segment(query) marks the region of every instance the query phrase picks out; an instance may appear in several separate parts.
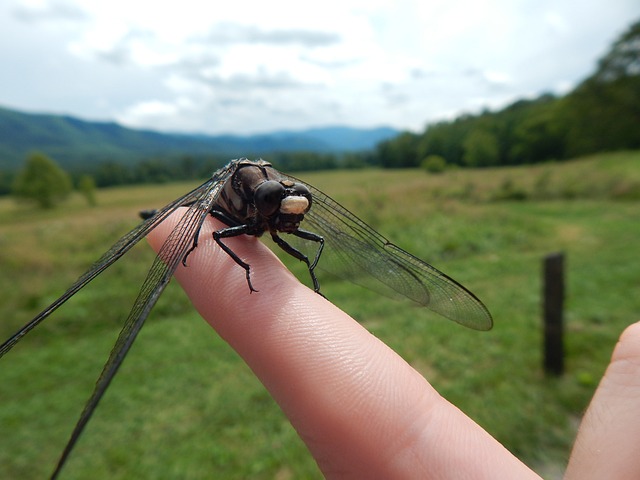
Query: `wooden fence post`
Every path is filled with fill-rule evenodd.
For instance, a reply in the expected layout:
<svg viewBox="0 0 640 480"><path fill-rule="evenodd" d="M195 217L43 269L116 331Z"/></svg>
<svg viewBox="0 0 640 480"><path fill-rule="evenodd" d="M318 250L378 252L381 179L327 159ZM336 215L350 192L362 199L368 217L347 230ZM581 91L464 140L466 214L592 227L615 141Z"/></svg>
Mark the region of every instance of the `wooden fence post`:
<svg viewBox="0 0 640 480"><path fill-rule="evenodd" d="M544 265L543 305L544 315L544 373L558 376L563 374L564 370L563 312L564 296L564 253L554 253L546 256L543 261Z"/></svg>

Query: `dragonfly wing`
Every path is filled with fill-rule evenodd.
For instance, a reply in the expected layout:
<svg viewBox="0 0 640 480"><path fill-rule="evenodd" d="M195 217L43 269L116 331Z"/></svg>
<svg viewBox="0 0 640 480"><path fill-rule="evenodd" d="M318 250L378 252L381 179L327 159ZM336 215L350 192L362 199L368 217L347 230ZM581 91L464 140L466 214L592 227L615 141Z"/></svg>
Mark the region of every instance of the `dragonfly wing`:
<svg viewBox="0 0 640 480"><path fill-rule="evenodd" d="M52 478L57 476L98 404L123 361L150 312L193 242L213 203L216 199L222 186L221 182L210 181L205 184L206 188L197 189L199 198L190 200L191 205L174 228L157 255L143 284L136 300L105 365L91 396L86 404L54 471ZM167 215L164 208L154 218L160 216L164 219Z"/></svg>
<svg viewBox="0 0 640 480"><path fill-rule="evenodd" d="M391 297L406 297L414 302L467 327L482 330L489 330L493 323L489 311L475 295L459 283L434 267L396 246L334 200L314 187L291 177L293 181L305 184L312 193L313 201L311 209L305 216L303 228L323 236L326 245L318 264L318 268ZM314 257L317 245L291 236L286 239L310 257Z"/></svg>
<svg viewBox="0 0 640 480"><path fill-rule="evenodd" d="M167 205L158 211L154 216L143 222L121 238L104 254L56 300L20 329L0 346L0 358L6 353L22 338L30 331L37 326L59 307L100 274L119 259L167 217L179 207L193 202L211 187L211 179L190 192Z"/></svg>

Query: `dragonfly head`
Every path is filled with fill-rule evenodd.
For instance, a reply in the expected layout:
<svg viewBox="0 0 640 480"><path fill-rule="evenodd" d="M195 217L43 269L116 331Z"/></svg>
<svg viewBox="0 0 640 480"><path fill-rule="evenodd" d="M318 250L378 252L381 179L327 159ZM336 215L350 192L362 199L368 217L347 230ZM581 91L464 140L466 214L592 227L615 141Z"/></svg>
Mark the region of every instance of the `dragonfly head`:
<svg viewBox="0 0 640 480"><path fill-rule="evenodd" d="M257 210L276 230L290 233L296 231L305 214L309 211L312 202L310 193L306 186L286 180L277 181L275 180L268 180L259 185L256 189L254 195L254 202Z"/></svg>

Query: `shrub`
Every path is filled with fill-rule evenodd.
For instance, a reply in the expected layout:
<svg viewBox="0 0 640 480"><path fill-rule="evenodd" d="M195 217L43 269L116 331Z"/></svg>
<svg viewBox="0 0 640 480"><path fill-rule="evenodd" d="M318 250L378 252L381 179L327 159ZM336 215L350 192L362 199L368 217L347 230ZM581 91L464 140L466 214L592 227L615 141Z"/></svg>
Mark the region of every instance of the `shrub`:
<svg viewBox="0 0 640 480"><path fill-rule="evenodd" d="M422 169L423 169L430 173L440 173L444 171L447 167L446 160L442 157L438 155L430 155L423 159L420 165Z"/></svg>

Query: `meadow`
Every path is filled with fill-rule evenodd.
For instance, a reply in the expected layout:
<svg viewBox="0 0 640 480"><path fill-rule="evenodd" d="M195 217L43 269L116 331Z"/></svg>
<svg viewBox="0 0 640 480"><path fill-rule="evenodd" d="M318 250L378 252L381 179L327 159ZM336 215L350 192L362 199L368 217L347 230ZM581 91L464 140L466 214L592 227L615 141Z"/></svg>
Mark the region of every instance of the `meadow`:
<svg viewBox="0 0 640 480"><path fill-rule="evenodd" d="M336 199L398 245L439 268L475 292L491 310L496 326L489 332L474 332L437 316L379 296L352 284L319 276L324 294L394 349L426 377L442 395L454 403L544 477L556 477L563 471L580 418L607 364L615 342L625 326L640 319L640 152L624 152L536 166L474 170L451 170L436 175L417 170L355 170L304 174L304 179ZM237 355L199 318L176 283L169 284L65 467L61 478L250 479L322 478L317 466L281 411ZM55 313L0 360L0 478L40 479L49 476L105 361L154 255L143 242ZM162 206L195 186L195 182L98 190L98 206L90 208L78 194L56 210L43 211L0 198L0 339L4 339L61 294L105 250L138 222L138 210ZM546 254L558 251L567 254L566 373L560 377L546 377L541 367L541 260ZM282 257L305 283L308 277L296 262Z"/></svg>

